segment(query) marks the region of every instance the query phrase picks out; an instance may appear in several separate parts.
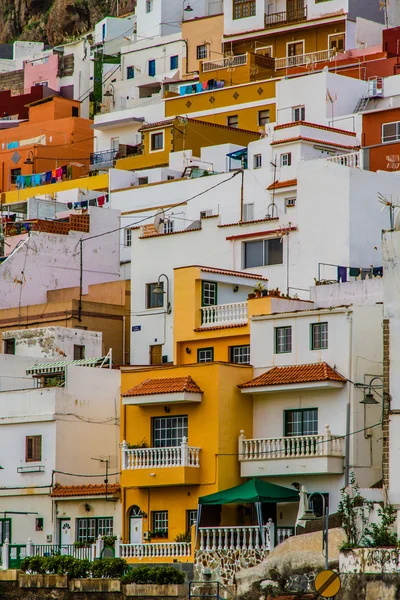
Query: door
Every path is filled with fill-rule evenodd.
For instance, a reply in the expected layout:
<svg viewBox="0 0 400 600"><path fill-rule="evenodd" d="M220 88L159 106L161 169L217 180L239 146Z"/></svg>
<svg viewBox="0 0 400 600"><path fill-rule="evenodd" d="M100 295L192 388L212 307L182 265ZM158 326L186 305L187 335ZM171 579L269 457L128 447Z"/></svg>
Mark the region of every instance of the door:
<svg viewBox="0 0 400 600"><path fill-rule="evenodd" d="M287 0L286 8L287 12L287 21L298 21L303 19L304 15L304 0Z"/></svg>
<svg viewBox="0 0 400 600"><path fill-rule="evenodd" d="M61 519L60 522L60 545L62 546L69 545L73 543L71 533L71 523L69 519Z"/></svg>
<svg viewBox="0 0 400 600"><path fill-rule="evenodd" d="M19 569L22 561L26 556L26 545L9 545L9 569Z"/></svg>
<svg viewBox="0 0 400 600"><path fill-rule="evenodd" d="M162 345L153 345L151 346L150 347L150 364L153 365L158 365L162 364Z"/></svg>
<svg viewBox="0 0 400 600"><path fill-rule="evenodd" d="M130 518L130 543L133 544L141 544L142 542L142 519L143 518L132 515Z"/></svg>
<svg viewBox="0 0 400 600"><path fill-rule="evenodd" d="M302 63L303 58L301 57L304 53L304 42L300 41L302 42L297 42L288 44L288 66L294 66ZM296 58L300 56L300 59Z"/></svg>

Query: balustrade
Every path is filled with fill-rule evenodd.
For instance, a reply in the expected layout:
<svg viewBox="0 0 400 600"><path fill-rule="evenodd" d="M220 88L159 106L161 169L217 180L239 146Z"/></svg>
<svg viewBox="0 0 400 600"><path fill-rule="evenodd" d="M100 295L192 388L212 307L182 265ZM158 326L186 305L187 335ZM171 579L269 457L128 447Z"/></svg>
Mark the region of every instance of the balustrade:
<svg viewBox="0 0 400 600"><path fill-rule="evenodd" d="M164 543L129 544L120 544L119 554L121 558L146 558L169 557L185 557L191 555L191 543L179 542L166 542Z"/></svg>
<svg viewBox="0 0 400 600"><path fill-rule="evenodd" d="M229 550L236 550L267 549L272 550L274 546L274 525L271 519L268 523L262 527L262 536L260 527L256 526L240 527L203 527L199 528L200 542L200 550L204 551Z"/></svg>
<svg viewBox="0 0 400 600"><path fill-rule="evenodd" d="M330 162L332 162L339 165L354 168L360 168L361 164L361 159L360 152L354 152L352 153L342 154L324 159Z"/></svg>
<svg viewBox="0 0 400 600"><path fill-rule="evenodd" d="M218 325L239 324L241 323L246 324L248 320L248 309L247 302L239 302L237 303L224 304L220 305L206 306L201 308L202 314L202 327L210 327Z"/></svg>
<svg viewBox="0 0 400 600"><path fill-rule="evenodd" d="M140 448L130 449L125 441L122 445L122 459L123 469L141 469L171 467L193 467L198 468L200 465L199 461L200 447L188 446L186 437L184 437L180 446L157 448Z"/></svg>
<svg viewBox="0 0 400 600"><path fill-rule="evenodd" d="M332 49L328 49L319 51L280 58L275 58L275 69L277 70L296 66L311 65L318 62L330 61L335 57L336 51Z"/></svg>
<svg viewBox="0 0 400 600"><path fill-rule="evenodd" d="M246 65L248 58L248 53L244 54L226 57L210 61L202 61L202 72L208 72L223 69L231 68Z"/></svg>

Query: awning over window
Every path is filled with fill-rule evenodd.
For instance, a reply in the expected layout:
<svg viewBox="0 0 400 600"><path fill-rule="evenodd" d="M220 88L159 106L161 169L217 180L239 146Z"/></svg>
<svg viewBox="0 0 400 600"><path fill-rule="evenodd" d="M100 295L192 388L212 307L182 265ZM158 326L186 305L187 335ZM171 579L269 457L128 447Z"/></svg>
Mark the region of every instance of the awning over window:
<svg viewBox="0 0 400 600"><path fill-rule="evenodd" d="M26 370L26 374L31 375L44 375L60 373L64 372L66 367L71 365L75 366L96 367L108 366L110 358L108 355L104 357L99 357L67 361L62 361L43 363L37 364Z"/></svg>
<svg viewBox="0 0 400 600"><path fill-rule="evenodd" d="M274 484L268 483L260 479L254 478L242 484L229 489L205 496L199 498L199 505L212 505L236 503L247 503L268 502L272 503L287 502L299 502L299 493L295 490Z"/></svg>

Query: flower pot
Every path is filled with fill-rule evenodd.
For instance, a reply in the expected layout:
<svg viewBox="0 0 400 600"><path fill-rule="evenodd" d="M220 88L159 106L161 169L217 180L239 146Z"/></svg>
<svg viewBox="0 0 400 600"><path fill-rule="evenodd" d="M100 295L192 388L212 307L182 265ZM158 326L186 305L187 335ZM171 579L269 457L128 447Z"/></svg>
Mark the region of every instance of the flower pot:
<svg viewBox="0 0 400 600"><path fill-rule="evenodd" d="M256 294L254 293L249 293L248 296L248 300L256 298Z"/></svg>
<svg viewBox="0 0 400 600"><path fill-rule="evenodd" d="M268 292L267 290L263 290L261 293L262 298L263 297L267 297L268 296Z"/></svg>
<svg viewBox="0 0 400 600"><path fill-rule="evenodd" d="M260 298L261 296L261 291L255 291L255 296L256 298Z"/></svg>

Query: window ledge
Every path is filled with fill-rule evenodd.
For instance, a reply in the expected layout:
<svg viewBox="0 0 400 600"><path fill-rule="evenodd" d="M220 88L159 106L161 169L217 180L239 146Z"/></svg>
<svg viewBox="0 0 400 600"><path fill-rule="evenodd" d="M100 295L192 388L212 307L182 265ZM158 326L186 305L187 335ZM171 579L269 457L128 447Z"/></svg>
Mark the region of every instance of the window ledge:
<svg viewBox="0 0 400 600"><path fill-rule="evenodd" d="M17 467L17 473L25 474L26 473L42 473L46 470L45 469L44 465L29 465L31 466L21 467Z"/></svg>

